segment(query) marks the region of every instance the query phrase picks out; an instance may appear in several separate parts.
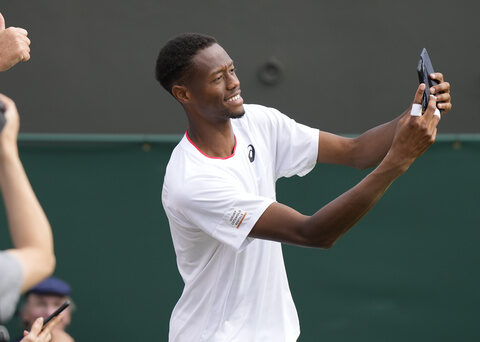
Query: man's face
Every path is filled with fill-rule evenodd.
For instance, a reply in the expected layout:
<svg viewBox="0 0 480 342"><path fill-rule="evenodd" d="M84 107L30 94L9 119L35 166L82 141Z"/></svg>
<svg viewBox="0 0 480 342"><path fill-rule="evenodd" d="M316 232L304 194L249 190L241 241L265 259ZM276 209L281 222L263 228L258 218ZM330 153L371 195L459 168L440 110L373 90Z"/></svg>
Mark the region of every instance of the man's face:
<svg viewBox="0 0 480 342"><path fill-rule="evenodd" d="M189 104L194 111L200 114L208 121L224 121L229 118L240 118L245 112L243 106L243 100L241 96L240 83L235 73L235 68L232 60L222 47L217 44L215 44L198 52L193 59L193 72L188 83L187 87L191 97Z"/></svg>
<svg viewBox="0 0 480 342"><path fill-rule="evenodd" d="M40 317L46 318L62 305L68 298L68 297L57 295L36 294L32 293L27 297L21 313L22 321L26 322L30 328L37 317ZM60 314L63 318L54 329L59 329L64 330L71 320L71 315L70 306Z"/></svg>

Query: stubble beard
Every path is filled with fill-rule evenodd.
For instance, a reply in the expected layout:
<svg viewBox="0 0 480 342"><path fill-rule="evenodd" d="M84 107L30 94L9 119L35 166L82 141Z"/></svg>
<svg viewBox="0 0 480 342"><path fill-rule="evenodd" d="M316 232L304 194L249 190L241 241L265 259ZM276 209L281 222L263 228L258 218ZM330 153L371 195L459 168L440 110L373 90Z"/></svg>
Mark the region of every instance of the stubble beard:
<svg viewBox="0 0 480 342"><path fill-rule="evenodd" d="M225 115L226 118L233 119L238 119L243 117L245 113L245 111L243 111L243 112L239 114L227 113Z"/></svg>

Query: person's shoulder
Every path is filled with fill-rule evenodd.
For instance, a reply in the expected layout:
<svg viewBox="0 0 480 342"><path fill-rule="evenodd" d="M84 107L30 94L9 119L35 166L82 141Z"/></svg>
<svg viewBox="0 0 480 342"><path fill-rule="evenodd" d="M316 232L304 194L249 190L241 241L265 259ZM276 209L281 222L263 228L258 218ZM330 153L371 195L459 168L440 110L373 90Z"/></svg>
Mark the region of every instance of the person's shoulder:
<svg viewBox="0 0 480 342"><path fill-rule="evenodd" d="M256 104L244 104L244 106L246 114L252 113L253 114L259 114L268 115L274 113L280 113L277 109L270 107L262 105Z"/></svg>
<svg viewBox="0 0 480 342"><path fill-rule="evenodd" d="M167 167L167 169L170 164L180 161L185 158L186 150L184 146L184 142L185 138L184 136L180 141L174 148L171 153Z"/></svg>
<svg viewBox="0 0 480 342"><path fill-rule="evenodd" d="M245 112L245 116L246 121L251 122L257 124L265 124L272 123L272 120L275 120L275 117L281 113L277 109L257 104L244 104Z"/></svg>
<svg viewBox="0 0 480 342"><path fill-rule="evenodd" d="M218 182L222 182L228 178L228 173L223 168L200 153L187 144L181 142L173 151L165 173L163 185L163 198L180 205L191 198L205 187L209 187Z"/></svg>
<svg viewBox="0 0 480 342"><path fill-rule="evenodd" d="M277 127L279 123L290 118L278 110L278 109L261 105L255 104L249 104L245 105L244 104L246 121L250 124L251 123L254 125L248 125L259 127L264 129Z"/></svg>
<svg viewBox="0 0 480 342"><path fill-rule="evenodd" d="M169 161L167 165L166 173L176 177L185 178L193 174L198 174L204 172L201 170L208 170L211 166L208 158L205 158L189 140L184 136L174 149L171 154Z"/></svg>

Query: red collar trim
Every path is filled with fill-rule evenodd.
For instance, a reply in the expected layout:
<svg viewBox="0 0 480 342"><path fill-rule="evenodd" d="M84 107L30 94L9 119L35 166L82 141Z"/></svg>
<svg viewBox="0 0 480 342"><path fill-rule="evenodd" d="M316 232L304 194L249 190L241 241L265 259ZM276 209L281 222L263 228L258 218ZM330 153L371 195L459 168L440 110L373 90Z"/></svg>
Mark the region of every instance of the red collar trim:
<svg viewBox="0 0 480 342"><path fill-rule="evenodd" d="M207 155L202 151L201 151L199 147L197 147L193 141L190 138L188 134L188 127L185 134L188 141L203 155L208 158L213 159L225 160L230 158L234 156L235 154L236 149L237 145L237 140L235 134L234 137L235 142L233 152L231 155L224 158L216 157L211 157Z"/></svg>

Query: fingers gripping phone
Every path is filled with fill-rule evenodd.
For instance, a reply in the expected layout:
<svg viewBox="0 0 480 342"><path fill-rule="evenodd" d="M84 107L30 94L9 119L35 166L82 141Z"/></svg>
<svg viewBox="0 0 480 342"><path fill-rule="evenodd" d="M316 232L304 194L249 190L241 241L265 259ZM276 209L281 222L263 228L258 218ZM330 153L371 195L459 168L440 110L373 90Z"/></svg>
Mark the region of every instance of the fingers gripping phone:
<svg viewBox="0 0 480 342"><path fill-rule="evenodd" d="M425 84L426 88L424 92L422 101L422 105L423 111L427 109L430 93L429 89L433 86L439 84L439 82L430 78L430 74L435 73L427 50L424 47L420 55L420 59L418 63L417 70L419 82Z"/></svg>
<svg viewBox="0 0 480 342"><path fill-rule="evenodd" d="M50 321L57 316L63 311L70 305L70 301L68 300L67 300L54 312L44 320L43 326L42 329L43 330Z"/></svg>

